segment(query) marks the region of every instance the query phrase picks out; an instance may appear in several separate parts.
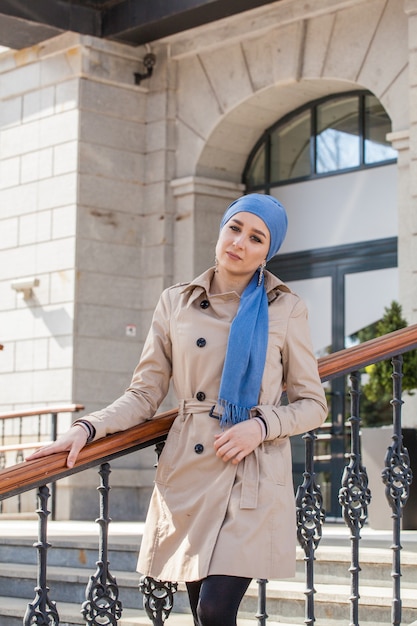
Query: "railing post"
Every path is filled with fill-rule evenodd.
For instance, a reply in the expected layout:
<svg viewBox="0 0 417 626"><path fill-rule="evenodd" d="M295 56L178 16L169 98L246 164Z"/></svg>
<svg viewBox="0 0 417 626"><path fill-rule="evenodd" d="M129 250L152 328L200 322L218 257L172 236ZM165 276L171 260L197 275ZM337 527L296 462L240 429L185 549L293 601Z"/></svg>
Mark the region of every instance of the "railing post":
<svg viewBox="0 0 417 626"><path fill-rule="evenodd" d="M100 527L99 550L99 559L96 564L97 568L95 574L91 576L86 589L86 600L83 604L81 612L88 626L97 626L101 624L116 626L122 612L122 604L118 598L119 592L116 580L109 572L108 551L108 526L111 521L108 514L109 494L109 475L111 471L109 463L103 463L100 468L99 473L102 480L98 489L100 493L100 517L96 521Z"/></svg>
<svg viewBox="0 0 417 626"><path fill-rule="evenodd" d="M48 625L51 626L59 626L59 617L55 602L50 601L48 597L49 589L46 584L47 564L47 551L51 545L47 541L47 519L49 512L47 509L47 503L50 493L47 486L41 486L38 490L38 497L39 507L36 511L39 517L38 532L38 542L34 544L38 551L37 584L35 588L36 596L33 602L28 604L23 620L23 626L32 626L36 624L40 626Z"/></svg>
<svg viewBox="0 0 417 626"><path fill-rule="evenodd" d="M359 574L360 570L359 561L359 551L360 531L367 519L367 511L371 498L366 470L361 464L360 439L360 422L359 409L360 387L360 372L351 372L351 415L349 419L351 430L351 443L350 462L345 468L342 478L342 484L339 494L339 500L343 510L344 519L351 532L350 536L352 549L351 556L351 594L350 598L351 602L350 608L351 626L359 626Z"/></svg>
<svg viewBox="0 0 417 626"><path fill-rule="evenodd" d="M266 610L266 586L269 580L265 579L257 579L258 589L258 599L257 612L255 616L258 621L258 626L266 626L266 621L268 617Z"/></svg>
<svg viewBox="0 0 417 626"><path fill-rule="evenodd" d="M314 569L315 551L322 537L322 526L325 516L321 491L315 481L314 464L314 443L316 436L314 432L308 432L302 437L305 441L305 470L303 483L298 487L296 496L297 514L297 534L299 543L305 554L306 585L305 623L310 626L315 623L314 606Z"/></svg>
<svg viewBox="0 0 417 626"><path fill-rule="evenodd" d="M51 485L51 519L56 521L56 499L57 491L55 481ZM57 427L58 419L58 414L54 411L51 415L51 437L52 441L56 441L58 432L58 425Z"/></svg>
<svg viewBox="0 0 417 626"><path fill-rule="evenodd" d="M382 479L384 483L387 500L392 510L393 528L393 567L391 575L393 579L392 624L397 626L401 623L402 605L400 589L401 568L400 564L401 538L401 526L402 510L408 500L410 488L412 481L412 473L408 451L403 445L401 418L402 396L402 365L403 357L400 355L392 359L393 369L393 398L391 402L393 409L393 428L392 445L388 448L385 460L385 468L382 473Z"/></svg>

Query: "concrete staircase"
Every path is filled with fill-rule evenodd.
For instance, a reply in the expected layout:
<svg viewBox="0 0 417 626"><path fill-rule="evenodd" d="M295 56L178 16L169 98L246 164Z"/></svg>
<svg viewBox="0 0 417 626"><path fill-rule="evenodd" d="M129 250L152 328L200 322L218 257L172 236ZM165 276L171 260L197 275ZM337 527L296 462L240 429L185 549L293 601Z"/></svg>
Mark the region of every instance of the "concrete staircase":
<svg viewBox="0 0 417 626"><path fill-rule="evenodd" d="M60 618L60 626L76 626L84 624L80 610L89 577L95 573L98 556L98 524L79 522L49 522L48 542L53 546L48 550L48 573L49 599L56 602ZM37 520L4 520L0 519L0 626L21 626L27 603L33 601L35 593L37 552L33 545L37 540ZM315 613L317 626L333 626L350 623L350 536L344 525L325 525L322 541L316 554L315 573ZM366 626L391 625L392 569L391 537L388 532L363 529L360 552L361 573L360 578L360 623ZM119 584L119 597L124 607L120 626L149 626L150 622L142 609L142 597L138 589L139 576L135 571L138 548L140 544L142 528L140 523L111 523L109 529L109 555L110 571ZM303 553L298 554L296 578L286 581L269 581L267 588L268 625L304 624L305 589ZM417 620L417 531L404 531L402 535L401 570L402 624L408 626ZM174 611L166 622L172 626L192 626L185 589L181 584L176 595ZM256 626L257 586L254 581L242 603L238 626Z"/></svg>

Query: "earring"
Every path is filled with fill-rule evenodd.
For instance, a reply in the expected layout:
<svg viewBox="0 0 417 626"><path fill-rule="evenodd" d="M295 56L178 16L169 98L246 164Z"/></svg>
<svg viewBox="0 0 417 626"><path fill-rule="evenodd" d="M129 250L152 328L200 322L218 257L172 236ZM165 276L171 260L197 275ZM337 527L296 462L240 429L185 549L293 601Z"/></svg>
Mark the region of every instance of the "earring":
<svg viewBox="0 0 417 626"><path fill-rule="evenodd" d="M214 264L214 272L216 273L218 270L218 260L216 256L215 255Z"/></svg>
<svg viewBox="0 0 417 626"><path fill-rule="evenodd" d="M264 269L266 265L266 261L263 261L259 268L259 274L257 286L259 287L262 284L264 272Z"/></svg>

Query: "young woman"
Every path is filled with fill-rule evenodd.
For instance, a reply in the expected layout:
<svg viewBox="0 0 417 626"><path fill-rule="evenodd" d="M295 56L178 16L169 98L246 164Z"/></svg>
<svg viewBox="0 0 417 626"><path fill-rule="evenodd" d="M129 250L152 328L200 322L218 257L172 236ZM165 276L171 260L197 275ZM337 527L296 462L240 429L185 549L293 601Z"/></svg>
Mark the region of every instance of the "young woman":
<svg viewBox="0 0 417 626"><path fill-rule="evenodd" d="M61 439L31 455L30 459L68 449L68 466L72 466L85 443L153 418L172 381L180 411L171 429L158 464L137 570L158 580L186 582L195 626L235 626L239 605L252 578L286 578L295 574L296 527L291 454L289 437L318 427L327 416L327 406L311 344L306 306L283 282L264 269L266 262L279 251L287 230L287 215L281 204L271 196L250 193L230 204L222 219L216 249L216 265L190 283L176 285L162 292L141 357L128 390L110 406L78 420ZM281 405L284 384L288 401Z"/></svg>

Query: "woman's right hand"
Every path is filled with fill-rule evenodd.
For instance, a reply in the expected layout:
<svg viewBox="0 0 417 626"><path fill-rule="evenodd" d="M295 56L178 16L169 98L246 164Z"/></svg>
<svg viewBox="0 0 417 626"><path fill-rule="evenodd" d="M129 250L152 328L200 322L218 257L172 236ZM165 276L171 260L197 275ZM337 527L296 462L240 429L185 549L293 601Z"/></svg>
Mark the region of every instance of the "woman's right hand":
<svg viewBox="0 0 417 626"><path fill-rule="evenodd" d="M66 464L71 469L74 465L79 453L86 443L88 436L83 427L79 426L73 426L65 433L54 442L39 449L24 459L28 461L48 456L52 454L65 451L69 451Z"/></svg>

